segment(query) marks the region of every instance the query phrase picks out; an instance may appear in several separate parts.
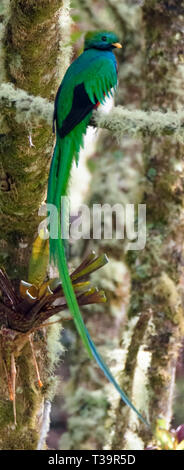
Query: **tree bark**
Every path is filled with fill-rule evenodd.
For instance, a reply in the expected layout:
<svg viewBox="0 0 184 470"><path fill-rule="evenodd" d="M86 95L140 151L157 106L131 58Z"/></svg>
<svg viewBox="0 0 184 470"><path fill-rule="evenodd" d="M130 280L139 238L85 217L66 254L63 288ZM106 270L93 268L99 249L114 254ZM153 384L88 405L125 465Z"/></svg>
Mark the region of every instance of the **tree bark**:
<svg viewBox="0 0 184 470"><path fill-rule="evenodd" d="M11 279L16 280L15 289L21 279L27 280L28 262L32 243L39 225L38 209L45 196L50 158L52 154L53 139L51 128L43 122L39 123L21 119L21 104L19 120L14 107L4 107L1 102L0 166L1 197L0 202L1 219L0 224L0 265L5 268ZM20 103L22 90L37 96L39 108L39 97L53 101L57 87L69 63L71 50L68 42L70 31L69 0L43 0L39 2L32 0L13 0L2 2L0 19L1 23L1 80L8 91L6 84L9 82L17 87ZM0 316L1 325L0 344L1 367L0 404L0 445L2 449L34 449L43 447L45 443L42 424L48 429L49 417L49 408L48 403L53 397L56 380L53 376L53 370L61 350L59 341L60 327L50 327L34 334L34 346L43 386L40 391L37 386L34 359L28 336L6 327L3 312ZM16 378L16 404L9 400L10 385ZM15 425L15 408L16 412L17 425Z"/></svg>
<svg viewBox="0 0 184 470"><path fill-rule="evenodd" d="M15 111L11 108L1 108L3 122L1 126L1 222L1 262L13 275L12 266L22 274L26 273L27 258L33 238L36 232L40 220L38 216L38 209L45 196L48 172L53 143L53 138L50 127L42 123L38 124L29 122L25 123L15 120ZM14 0L9 5L8 13L5 9L3 19L6 24L4 37L2 41L2 48L4 56L4 62L2 66L4 73L4 81L13 83L16 87L29 93L53 100L61 75L58 68L59 62L58 55L61 37L59 19L60 9L62 5L61 0L43 0L36 5L34 1L19 1ZM31 135L33 146L28 142ZM65 68L68 64L68 57L66 57Z"/></svg>

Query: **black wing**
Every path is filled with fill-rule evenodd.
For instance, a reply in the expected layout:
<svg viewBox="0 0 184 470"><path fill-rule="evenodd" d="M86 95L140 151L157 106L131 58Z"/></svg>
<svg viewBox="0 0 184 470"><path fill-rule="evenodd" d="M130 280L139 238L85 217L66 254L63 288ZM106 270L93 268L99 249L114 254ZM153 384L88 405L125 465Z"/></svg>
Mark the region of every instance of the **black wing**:
<svg viewBox="0 0 184 470"><path fill-rule="evenodd" d="M63 122L61 128L57 128L57 132L58 132L61 138L65 137L70 131L74 129L74 127L78 124L94 109L95 105L98 101L99 100L95 99L95 104L89 99L88 95L85 90L84 83L77 85L74 90L73 100L72 107L69 113ZM54 119L56 119L56 124L57 122L57 106L58 94L57 92L55 104Z"/></svg>

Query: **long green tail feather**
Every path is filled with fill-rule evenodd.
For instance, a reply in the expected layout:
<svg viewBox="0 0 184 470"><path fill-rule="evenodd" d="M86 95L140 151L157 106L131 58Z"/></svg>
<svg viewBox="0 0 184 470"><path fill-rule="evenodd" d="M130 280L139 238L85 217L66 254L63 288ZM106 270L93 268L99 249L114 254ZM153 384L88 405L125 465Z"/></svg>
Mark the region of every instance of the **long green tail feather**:
<svg viewBox="0 0 184 470"><path fill-rule="evenodd" d="M86 332L89 342L93 356L101 369L106 377L114 386L120 395L123 402L131 408L138 416L142 421L142 422L148 426L149 426L148 422L145 420L141 414L132 403L127 396L120 387L111 373L109 369L98 352L93 342L87 329L86 327Z"/></svg>
<svg viewBox="0 0 184 470"><path fill-rule="evenodd" d="M47 202L55 205L58 211L58 239L50 239L50 256L54 261L58 268L61 281L66 300L70 311L72 314L78 331L91 358L92 358L91 348L90 348L88 339L86 333L85 326L80 311L69 274L65 253L64 239L62 237L62 233L64 233L64 226L67 222L64 218L64 211L61 211L61 224L60 221L60 217L61 197L67 195L68 184L73 158L73 149L72 140L67 136L63 139L57 138L49 179L48 194Z"/></svg>
<svg viewBox="0 0 184 470"><path fill-rule="evenodd" d="M67 195L68 185L72 165L73 157L78 158L77 157L81 143L84 126L83 122L80 136L76 146L75 134L71 132L70 135L61 139L57 136L56 144L55 148L49 177L48 194L47 202L55 205L58 211L58 239L50 239L50 256L54 261L58 268L62 286L69 309L73 317L76 327L87 350L90 357L95 359L104 374L113 385L119 393L122 399L131 409L135 411L139 418L146 424L148 424L126 395L122 390L114 378L98 352L91 338L87 329L84 324L69 274L65 251L65 241L62 237L65 228L65 224L69 222L65 218L65 211L61 210L61 197ZM86 270L84 265L84 273L90 272L90 268L86 268ZM72 280L77 279L77 275L75 273ZM61 221L60 218L60 212L61 214Z"/></svg>

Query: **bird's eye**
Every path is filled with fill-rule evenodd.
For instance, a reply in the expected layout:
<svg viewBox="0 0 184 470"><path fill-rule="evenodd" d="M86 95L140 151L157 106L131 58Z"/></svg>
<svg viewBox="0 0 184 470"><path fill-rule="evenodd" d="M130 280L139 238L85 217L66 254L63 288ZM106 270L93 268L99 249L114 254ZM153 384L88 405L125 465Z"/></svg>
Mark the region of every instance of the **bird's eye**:
<svg viewBox="0 0 184 470"><path fill-rule="evenodd" d="M107 37L106 36L102 36L102 39L101 37L102 41L106 41L107 39Z"/></svg>

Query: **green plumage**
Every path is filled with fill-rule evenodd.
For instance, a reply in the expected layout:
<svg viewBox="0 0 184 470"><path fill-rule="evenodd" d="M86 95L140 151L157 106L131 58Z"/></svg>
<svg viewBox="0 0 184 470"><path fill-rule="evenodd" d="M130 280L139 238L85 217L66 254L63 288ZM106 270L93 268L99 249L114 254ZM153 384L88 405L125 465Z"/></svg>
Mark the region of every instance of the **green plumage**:
<svg viewBox="0 0 184 470"><path fill-rule="evenodd" d="M91 357L92 356L84 325L69 275L65 254L63 238L62 237L62 228L60 224L60 215L61 197L67 195L71 169L74 157L77 163L78 161L80 149L83 144L83 137L85 134L92 114L93 108L97 101L103 103L107 94L114 88L117 82L116 61L114 54L109 50L99 50L94 48L90 48L85 51L78 59L71 64L66 73L63 80L56 99L55 113L56 123L56 142L49 178L47 203L55 205L58 211L58 224L59 228L58 239L50 239L50 256L54 261L58 268L68 306L73 315L76 326L87 350ZM92 108L82 120L69 131L67 135L61 138L59 132L62 127L63 123L71 111L76 87L82 84L87 95L92 104ZM112 32L110 39L115 43L118 39ZM79 112L85 108L85 104L81 102ZM62 226L66 223L61 214Z"/></svg>
<svg viewBox="0 0 184 470"><path fill-rule="evenodd" d="M117 36L113 33L104 31L88 33L85 40L84 51L71 65L68 69L58 90L55 102L54 121L56 121L56 142L49 177L47 203L54 204L58 212L58 238L54 239L50 238L50 257L54 262L58 268L63 289L68 306L80 335L90 357L94 357L106 376L118 391L123 401L131 407L138 415L140 419L145 422L141 414L139 413L119 386L96 349L84 324L69 274L65 252L64 240L63 235L65 231L65 226L69 221L65 219L65 210L61 209L61 197L68 195L68 188L73 160L78 163L80 149L83 144L83 138L86 132L93 111L100 103L104 103L105 97L110 95L117 84L117 69L116 58L112 51L114 47L120 47Z"/></svg>
<svg viewBox="0 0 184 470"><path fill-rule="evenodd" d="M61 197L67 195L68 186L70 173L74 156L76 149L76 140L69 138L72 136L68 135L62 140L58 136L54 153L53 166L49 179L48 198L48 203L54 204L58 211L58 239L50 239L50 256L58 268L65 296L69 309L73 315L74 320L79 333L91 357L92 357L83 322L80 311L72 285L72 283L69 275L65 252L64 241L62 237L62 232L64 232L64 224L67 223L62 216L61 212L61 225L60 222L60 213ZM74 129L71 133L72 134L76 133Z"/></svg>

